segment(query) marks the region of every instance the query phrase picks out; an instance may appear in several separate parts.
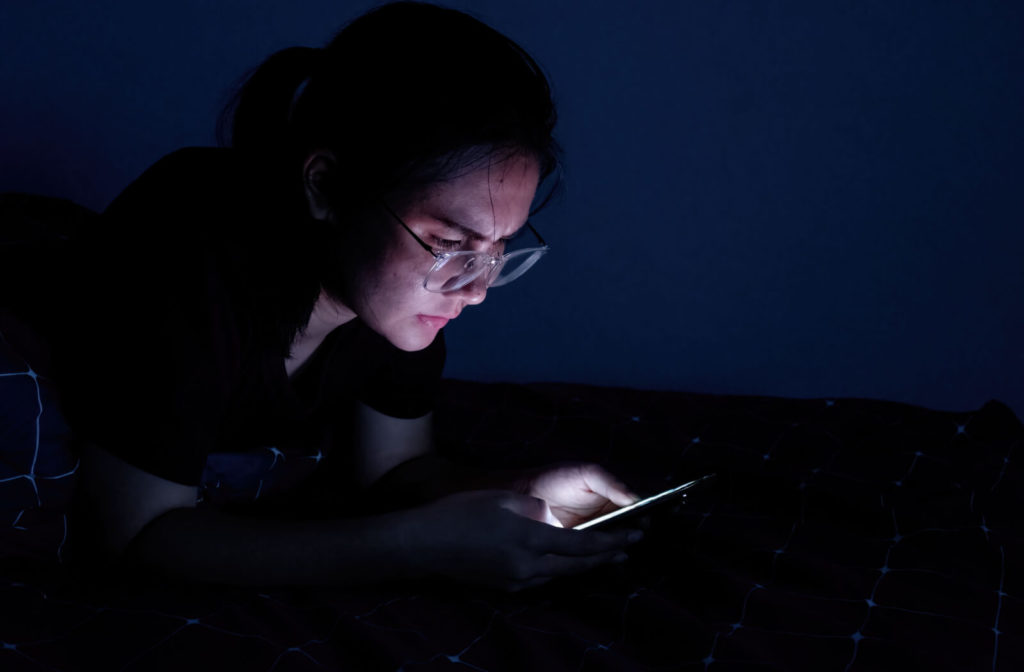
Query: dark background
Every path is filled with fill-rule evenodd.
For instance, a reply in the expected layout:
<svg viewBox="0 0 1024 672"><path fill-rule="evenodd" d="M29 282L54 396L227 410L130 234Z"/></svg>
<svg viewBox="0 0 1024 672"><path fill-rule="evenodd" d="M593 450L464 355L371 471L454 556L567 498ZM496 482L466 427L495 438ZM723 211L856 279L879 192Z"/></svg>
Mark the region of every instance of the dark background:
<svg viewBox="0 0 1024 672"><path fill-rule="evenodd" d="M450 377L484 380L549 380L715 392L818 397L876 397L960 411L1000 398L1024 416L1024 113L1024 2L855 1L523 2L454 2L514 38L535 56L553 79L567 164L566 190L536 222L554 249L541 265L514 285L492 291L485 303L448 327ZM198 0L141 3L135 0L5 2L0 12L0 191L22 190L65 197L99 210L154 160L180 146L213 144L216 115L238 77L276 49L298 44L322 46L341 25L374 4L370 2Z"/></svg>

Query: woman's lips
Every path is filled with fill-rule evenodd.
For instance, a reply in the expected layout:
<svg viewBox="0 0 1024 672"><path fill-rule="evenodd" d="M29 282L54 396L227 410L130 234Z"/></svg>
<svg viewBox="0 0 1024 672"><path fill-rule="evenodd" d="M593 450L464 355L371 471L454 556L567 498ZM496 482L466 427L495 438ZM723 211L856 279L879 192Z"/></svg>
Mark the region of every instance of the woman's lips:
<svg viewBox="0 0 1024 672"><path fill-rule="evenodd" d="M417 316L420 321L431 328L440 329L444 327L448 322L449 318L441 316L426 315L420 314Z"/></svg>

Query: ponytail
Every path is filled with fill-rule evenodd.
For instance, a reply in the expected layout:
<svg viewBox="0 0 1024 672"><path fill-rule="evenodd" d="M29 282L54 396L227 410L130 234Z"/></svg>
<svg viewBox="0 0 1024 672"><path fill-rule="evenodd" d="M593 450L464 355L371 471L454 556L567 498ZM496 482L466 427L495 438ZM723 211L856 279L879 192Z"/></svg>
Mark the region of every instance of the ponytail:
<svg viewBox="0 0 1024 672"><path fill-rule="evenodd" d="M312 73L323 49L304 47L290 47L274 53L257 68L249 73L244 82L221 113L217 133L220 144L234 147L247 153L264 157L279 157L288 152L290 131L289 124L293 102L302 85Z"/></svg>
<svg viewBox="0 0 1024 672"><path fill-rule="evenodd" d="M465 169L519 153L537 158L543 177L557 172L559 149L552 135L557 118L547 78L534 60L516 43L466 13L419 2L395 2L378 7L348 24L322 49L295 47L278 51L250 74L221 115L218 134L221 143L235 148L249 160L262 164L260 173L291 190L293 196L302 195L301 163L309 151L320 148L333 152L339 161L324 179L323 189L336 216L359 211L385 194L398 196L462 173Z"/></svg>

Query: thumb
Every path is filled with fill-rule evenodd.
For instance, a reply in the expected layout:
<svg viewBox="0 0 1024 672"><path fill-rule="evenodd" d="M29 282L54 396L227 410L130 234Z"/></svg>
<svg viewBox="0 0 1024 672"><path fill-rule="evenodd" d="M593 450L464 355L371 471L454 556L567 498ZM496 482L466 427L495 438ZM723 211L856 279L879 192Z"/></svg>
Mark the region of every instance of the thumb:
<svg viewBox="0 0 1024 672"><path fill-rule="evenodd" d="M557 527L563 527L562 523L554 516L548 503L543 499L525 495L515 495L505 499L501 507L521 516Z"/></svg>
<svg viewBox="0 0 1024 672"><path fill-rule="evenodd" d="M585 473L585 479L588 489L606 498L618 506L623 507L634 503L641 498L634 493L621 481L597 465L592 465Z"/></svg>

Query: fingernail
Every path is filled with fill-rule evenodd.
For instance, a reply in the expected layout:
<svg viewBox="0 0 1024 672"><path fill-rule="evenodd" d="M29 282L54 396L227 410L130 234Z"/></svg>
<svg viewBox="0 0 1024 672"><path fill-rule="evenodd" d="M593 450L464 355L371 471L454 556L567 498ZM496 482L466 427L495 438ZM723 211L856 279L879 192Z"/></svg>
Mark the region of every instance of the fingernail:
<svg viewBox="0 0 1024 672"><path fill-rule="evenodd" d="M634 531L630 532L627 538L629 543L636 543L642 540L644 536L643 532L639 530Z"/></svg>

